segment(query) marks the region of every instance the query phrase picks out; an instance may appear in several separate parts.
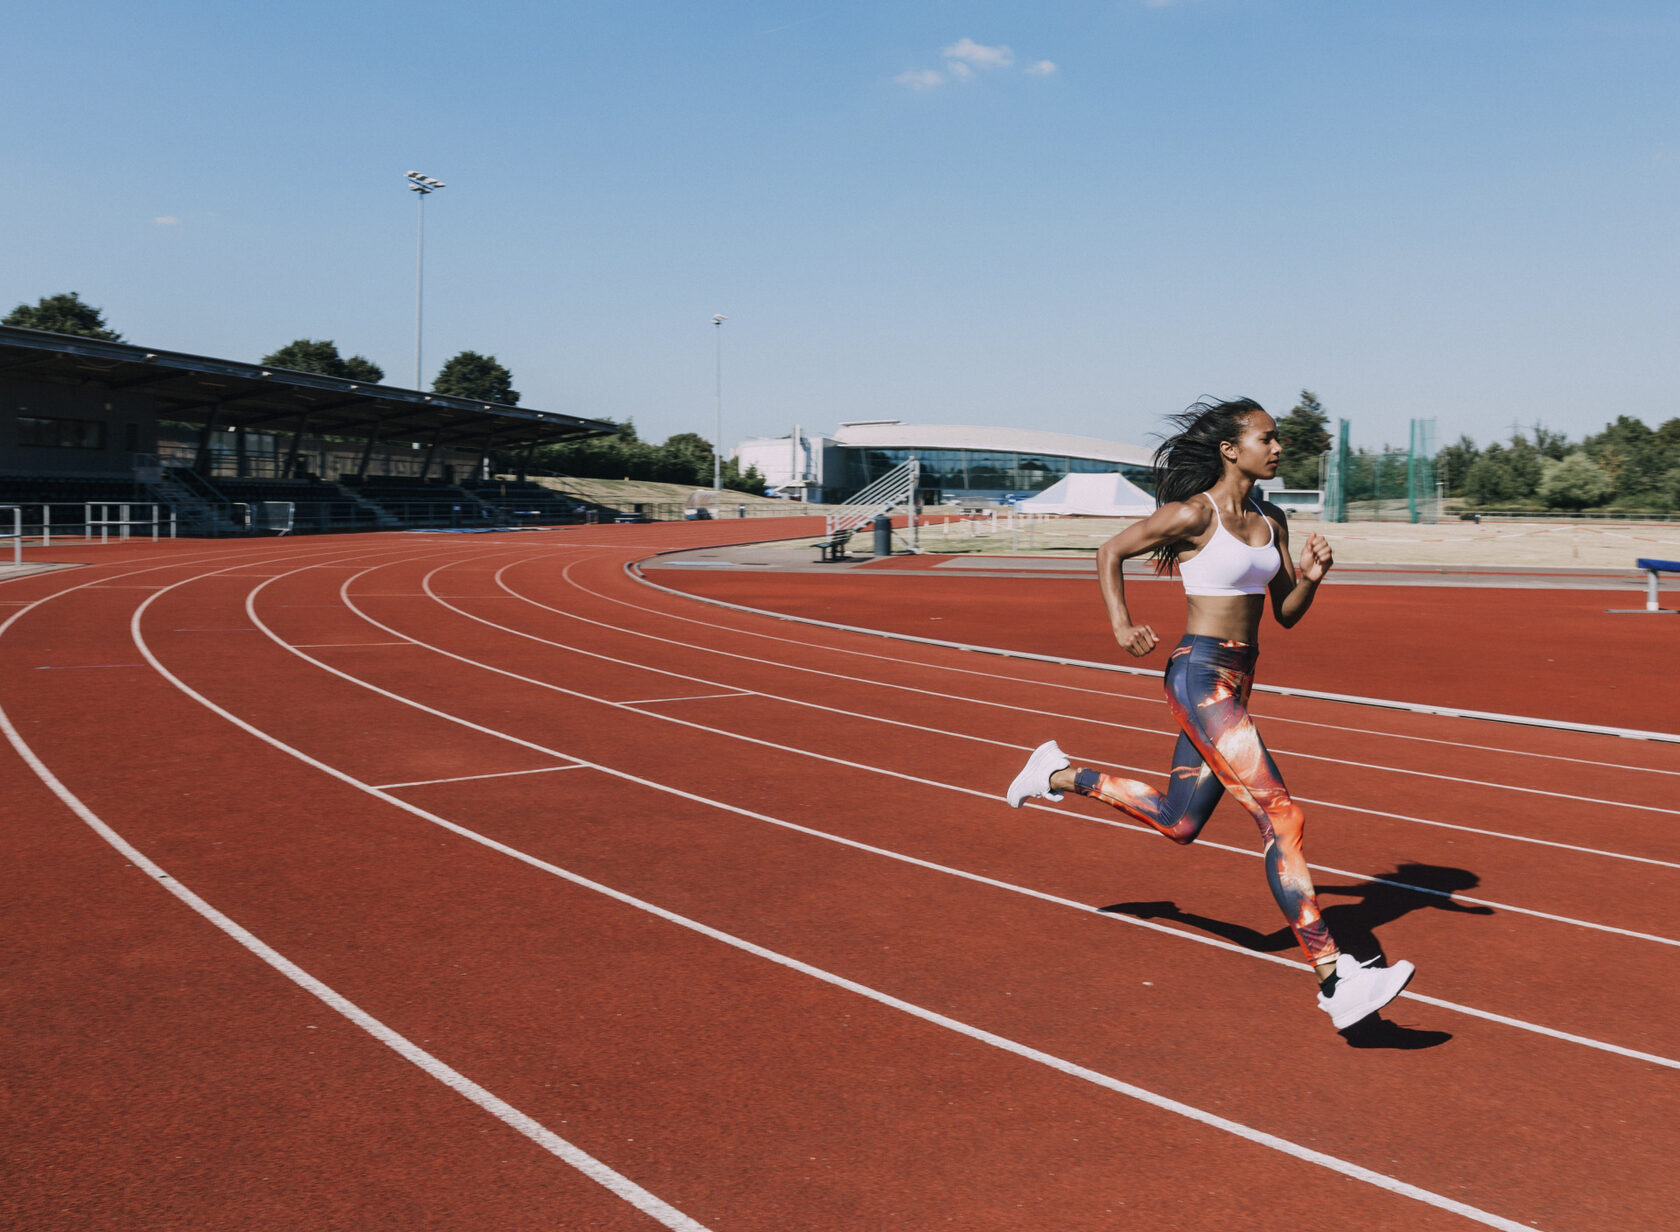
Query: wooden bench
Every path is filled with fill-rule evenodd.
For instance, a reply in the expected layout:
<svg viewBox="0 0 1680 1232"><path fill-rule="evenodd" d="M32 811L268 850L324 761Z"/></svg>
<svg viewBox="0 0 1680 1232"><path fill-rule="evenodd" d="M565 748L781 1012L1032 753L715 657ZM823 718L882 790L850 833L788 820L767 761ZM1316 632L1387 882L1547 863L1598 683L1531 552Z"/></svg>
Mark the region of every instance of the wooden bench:
<svg viewBox="0 0 1680 1232"><path fill-rule="evenodd" d="M824 540L814 545L819 551L819 562L838 561L847 558L849 541L854 532L850 530L836 530Z"/></svg>
<svg viewBox="0 0 1680 1232"><path fill-rule="evenodd" d="M1664 572L1680 573L1680 561L1665 560L1650 558L1639 558L1636 563L1638 567L1647 572L1647 601L1645 610L1653 612L1663 610L1659 607L1658 592L1659 575Z"/></svg>

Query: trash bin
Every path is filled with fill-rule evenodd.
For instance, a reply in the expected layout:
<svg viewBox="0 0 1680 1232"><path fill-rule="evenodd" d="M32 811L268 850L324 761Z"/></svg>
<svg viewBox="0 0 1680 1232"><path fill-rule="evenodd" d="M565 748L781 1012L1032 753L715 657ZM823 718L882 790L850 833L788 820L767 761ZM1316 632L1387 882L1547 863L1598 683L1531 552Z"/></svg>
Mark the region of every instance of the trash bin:
<svg viewBox="0 0 1680 1232"><path fill-rule="evenodd" d="M892 554L892 527L891 520L886 514L879 514L873 520L873 553L878 556L888 556Z"/></svg>

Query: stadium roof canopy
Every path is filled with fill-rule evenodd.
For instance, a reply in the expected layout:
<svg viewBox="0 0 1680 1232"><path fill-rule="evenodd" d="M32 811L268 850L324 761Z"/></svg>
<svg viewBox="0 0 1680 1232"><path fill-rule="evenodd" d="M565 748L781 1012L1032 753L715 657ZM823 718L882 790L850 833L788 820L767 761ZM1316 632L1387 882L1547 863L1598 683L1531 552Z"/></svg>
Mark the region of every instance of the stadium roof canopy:
<svg viewBox="0 0 1680 1232"><path fill-rule="evenodd" d="M158 418L222 426L268 431L293 426L306 414L311 433L363 438L376 429L381 437L436 434L439 445L507 448L515 445L544 444L616 431L615 425L563 414L296 371L9 326L0 326L0 378L10 376L59 384L141 392L151 397Z"/></svg>
<svg viewBox="0 0 1680 1232"><path fill-rule="evenodd" d="M1094 438L1031 429L950 425L906 424L896 420L842 422L832 439L842 447L860 449L912 449L990 451L1073 457L1148 468L1153 458L1151 449Z"/></svg>

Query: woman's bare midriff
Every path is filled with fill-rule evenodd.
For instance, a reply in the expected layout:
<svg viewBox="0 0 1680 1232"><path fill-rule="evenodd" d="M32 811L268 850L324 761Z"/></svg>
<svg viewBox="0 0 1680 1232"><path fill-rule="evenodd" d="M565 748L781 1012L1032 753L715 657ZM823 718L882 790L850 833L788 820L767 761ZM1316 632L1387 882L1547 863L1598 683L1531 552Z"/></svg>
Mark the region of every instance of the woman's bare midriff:
<svg viewBox="0 0 1680 1232"><path fill-rule="evenodd" d="M1188 611L1185 632L1190 635L1210 636L1250 644L1257 643L1259 625L1265 602L1265 595L1241 595L1219 596L1186 595Z"/></svg>

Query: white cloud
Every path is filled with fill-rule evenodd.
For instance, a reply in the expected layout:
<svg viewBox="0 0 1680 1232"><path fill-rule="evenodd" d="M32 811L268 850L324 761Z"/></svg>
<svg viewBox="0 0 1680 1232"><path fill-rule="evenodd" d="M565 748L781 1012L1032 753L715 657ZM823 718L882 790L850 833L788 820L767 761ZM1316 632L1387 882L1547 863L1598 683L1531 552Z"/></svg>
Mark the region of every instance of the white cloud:
<svg viewBox="0 0 1680 1232"><path fill-rule="evenodd" d="M182 222L181 218L174 216L159 216L152 220L154 225L164 227L178 226Z"/></svg>
<svg viewBox="0 0 1680 1232"><path fill-rule="evenodd" d="M947 61L946 70L952 79L962 81L972 80L973 70L967 63L957 60Z"/></svg>
<svg viewBox="0 0 1680 1232"><path fill-rule="evenodd" d="M1028 75L1041 76L1047 76L1055 74L1058 70L1057 65L1048 59L1041 59L1026 66L1025 71Z"/></svg>
<svg viewBox="0 0 1680 1232"><path fill-rule="evenodd" d="M988 69L1008 67L1014 63L1014 51L1006 45L990 46L979 44L965 36L942 51L941 55L949 61L965 62L975 67Z"/></svg>
<svg viewBox="0 0 1680 1232"><path fill-rule="evenodd" d="M895 83L903 85L913 90L922 91L936 88L945 83L946 77L936 70L924 69L904 72L894 78Z"/></svg>

